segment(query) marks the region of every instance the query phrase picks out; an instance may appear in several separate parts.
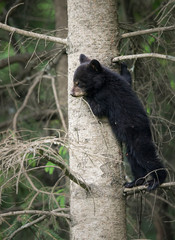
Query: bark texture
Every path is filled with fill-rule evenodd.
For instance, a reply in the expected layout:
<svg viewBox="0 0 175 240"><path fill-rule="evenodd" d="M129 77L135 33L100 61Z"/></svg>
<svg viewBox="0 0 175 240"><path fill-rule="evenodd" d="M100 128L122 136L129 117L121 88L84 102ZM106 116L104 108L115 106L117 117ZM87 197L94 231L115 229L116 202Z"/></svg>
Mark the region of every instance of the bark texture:
<svg viewBox="0 0 175 240"><path fill-rule="evenodd" d="M126 240L125 207L125 203L122 193L123 176L121 156L117 143L106 120L105 119L101 125L93 115L87 104L80 98L76 99L69 95L68 101L69 123L69 139L71 144L70 149L70 168L74 171L87 183L91 185L93 190L91 194L87 194L82 188L71 182L71 214L72 218L71 239L77 239L86 240L93 239L97 240L101 239ZM118 55L117 46L117 4L115 0L89 0L85 1L81 0L68 0L68 29L69 33L68 66L68 74L69 78L68 91L70 92L73 82L73 74L76 68L79 64L79 56L82 52L91 58L95 58L108 67L112 67L111 60L114 56Z"/></svg>

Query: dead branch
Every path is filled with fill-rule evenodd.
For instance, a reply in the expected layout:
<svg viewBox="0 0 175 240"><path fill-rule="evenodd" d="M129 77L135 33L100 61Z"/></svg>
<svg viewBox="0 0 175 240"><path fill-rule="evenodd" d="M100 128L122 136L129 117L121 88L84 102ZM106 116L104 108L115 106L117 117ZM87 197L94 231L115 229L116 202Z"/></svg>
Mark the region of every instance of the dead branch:
<svg viewBox="0 0 175 240"><path fill-rule="evenodd" d="M124 188L124 192L123 190L124 195L126 195L126 196L138 193L142 191L147 191L147 186L143 185L141 186L140 186L132 188ZM164 183L159 186L159 188L168 188L173 187L175 186L175 182L167 182L169 183Z"/></svg>
<svg viewBox="0 0 175 240"><path fill-rule="evenodd" d="M88 185L77 177L76 174L73 173L66 164L62 161L62 162L57 160L57 159L54 158L56 157L50 156L49 155L48 160L52 162L62 169L64 174L66 175L64 176L66 176L75 183L82 187L84 189L88 192L90 192L91 189L90 188ZM44 155L45 158L48 156Z"/></svg>
<svg viewBox="0 0 175 240"><path fill-rule="evenodd" d="M51 57L55 58L53 57L56 57L52 55L55 53L55 49L52 49L52 50L42 53L44 52L38 52L34 51L34 53L27 53L17 54L13 56L9 56L8 58L1 59L0 62L0 69L1 69L8 66L10 63L10 65L16 63L20 63L24 64L27 62L25 61L31 60L32 57L32 60L37 60L35 59L42 61L40 60L45 60ZM61 48L61 52L63 52L65 51L64 47L62 50ZM27 67L26 65L25 68Z"/></svg>
<svg viewBox="0 0 175 240"><path fill-rule="evenodd" d="M172 0L168 1L165 5L164 3L163 6L156 16L155 19L156 20L157 20L158 25L166 18L170 16L172 14L170 14L173 9L174 9L175 5L173 3L175 2L174 0ZM172 8L171 6L169 11L168 9L171 4L173 4L172 6Z"/></svg>
<svg viewBox="0 0 175 240"><path fill-rule="evenodd" d="M122 40L123 38L127 38L137 36L148 34L154 33L157 32L171 31L175 29L175 25L171 25L173 26L163 27L153 28L144 30L134 31L136 32L125 33L121 35Z"/></svg>
<svg viewBox="0 0 175 240"><path fill-rule="evenodd" d="M7 13L5 19L5 24L7 24L7 21L9 16L13 10L19 6L25 4L23 3L19 3L19 4L12 6L12 7Z"/></svg>
<svg viewBox="0 0 175 240"><path fill-rule="evenodd" d="M50 36L43 34L35 33L33 32L20 29L6 25L7 24L0 23L0 29L2 29L8 31L12 33L17 33L24 36L29 37L36 38L34 39L39 39L52 42L58 43L60 44L67 45L67 39L64 39L56 37Z"/></svg>
<svg viewBox="0 0 175 240"><path fill-rule="evenodd" d="M67 128L64 118L61 108L59 103L57 94L55 84L55 78L51 76L45 76L43 77L49 78L51 79L52 87L52 88L54 95L55 101L59 115L64 129L66 133L68 131Z"/></svg>
<svg viewBox="0 0 175 240"><path fill-rule="evenodd" d="M5 84L0 86L0 89L9 88L13 88L17 86L25 84L30 78L27 78L23 80L15 83Z"/></svg>
<svg viewBox="0 0 175 240"><path fill-rule="evenodd" d="M19 120L18 118L18 122L26 121L27 120L33 118L37 121L43 121L49 117L51 116L53 118L52 116L54 115L54 118L56 114L57 116L57 110L47 109L43 110L34 111L30 112L30 113L23 116L20 116ZM3 129L7 128L11 125L13 120L11 119L8 120L4 122L0 123L0 130Z"/></svg>
<svg viewBox="0 0 175 240"><path fill-rule="evenodd" d="M38 76L30 87L26 96L23 103L16 113L15 114L13 121L13 128L16 132L17 128L17 119L20 113L22 112L26 105L30 96L31 95L33 90L37 84L38 84L41 79L40 76Z"/></svg>
<svg viewBox="0 0 175 240"><path fill-rule="evenodd" d="M154 58L158 58L168 60L175 61L175 57L173 56L160 54L158 53L146 53L142 54L138 54L130 55L121 56L113 58L112 62L114 63L120 61L131 59L146 58L150 58L150 57Z"/></svg>
<svg viewBox="0 0 175 240"><path fill-rule="evenodd" d="M7 173L10 168L14 169L18 169L18 172L15 174L8 180L3 184L0 187L0 192L6 184L15 178L19 178L19 174L26 173L29 171L23 168L23 164L24 160L27 161L27 159L24 159L27 153L39 154L39 160L43 158L53 163L58 167L63 170L64 175L74 182L79 185L88 192L90 192L90 187L83 181L73 172L70 169L59 154L55 152L52 148L48 146L48 143L51 147L53 143L54 144L60 145L67 147L65 141L65 139L61 140L60 138L53 137L55 138L41 138L31 142L21 142L16 140L18 139L13 139L9 138L0 144L1 152L2 169L6 169L5 170ZM40 190L33 186L31 179L27 178L30 183L30 184L35 191L39 193L47 194L51 194L51 193L44 191ZM13 144L14 142L15 140L15 144ZM32 168L33 170L36 168ZM19 169L20 167L21 171Z"/></svg>
<svg viewBox="0 0 175 240"><path fill-rule="evenodd" d="M64 217L69 219L70 217L70 215L69 214L57 212L57 209L51 211L39 210L31 210L17 211L9 212L0 214L0 218L8 217L10 216L23 215L28 214L43 215L49 216ZM60 212L62 210L61 208Z"/></svg>
<svg viewBox="0 0 175 240"><path fill-rule="evenodd" d="M0 69L4 68L4 67L8 66L9 62L11 63L9 64L18 63L23 63L28 60L31 56L31 55L30 53L27 53L23 54L18 54L14 56L9 56L11 57L0 60Z"/></svg>

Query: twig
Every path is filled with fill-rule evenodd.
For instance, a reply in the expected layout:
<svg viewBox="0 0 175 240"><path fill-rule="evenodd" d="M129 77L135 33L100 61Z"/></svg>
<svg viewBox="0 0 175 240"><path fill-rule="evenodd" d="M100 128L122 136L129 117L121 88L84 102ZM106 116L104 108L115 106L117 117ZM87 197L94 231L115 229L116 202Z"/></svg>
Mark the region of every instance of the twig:
<svg viewBox="0 0 175 240"><path fill-rule="evenodd" d="M156 32L171 31L175 29L175 25L171 25L173 26L163 27L161 27L149 29L137 31L128 33L125 33L121 35L121 38L127 38L137 36L148 34L154 33Z"/></svg>
<svg viewBox="0 0 175 240"><path fill-rule="evenodd" d="M17 128L17 119L20 113L22 112L26 105L28 101L31 94L32 94L33 90L37 84L38 84L41 79L40 76L38 76L30 87L25 98L23 103L16 113L15 114L14 118L13 119L13 128L16 132Z"/></svg>
<svg viewBox="0 0 175 240"><path fill-rule="evenodd" d="M57 94L55 84L55 78L51 76L45 76L43 77L50 78L51 80L53 93L54 93L55 102L57 107L58 113L59 113L62 124L65 131L66 132L68 131L67 128L64 118L61 108L59 103Z"/></svg>
<svg viewBox="0 0 175 240"><path fill-rule="evenodd" d="M8 17L13 10L19 6L24 4L25 3L20 3L16 5L11 8L7 13L5 19L5 24L7 24Z"/></svg>
<svg viewBox="0 0 175 240"><path fill-rule="evenodd" d="M143 185L141 186L140 186L132 188L124 188L124 191L123 192L126 196L141 192L142 191L144 190L145 191L147 190L147 186ZM169 183L164 183L159 186L159 188L166 188L173 187L175 186L175 182L167 182Z"/></svg>
<svg viewBox="0 0 175 240"><path fill-rule="evenodd" d="M39 222L43 221L46 217L46 215L44 215L40 217L31 222L27 223L24 225L23 225L11 234L8 238L8 240L14 239L12 238L18 233L24 229L29 227Z"/></svg>
<svg viewBox="0 0 175 240"><path fill-rule="evenodd" d="M10 64L17 63L23 63L31 57L31 54L27 53L23 54L18 54L14 56L11 56L7 58L0 60L0 69L4 68L4 67L8 66L9 62Z"/></svg>
<svg viewBox="0 0 175 240"><path fill-rule="evenodd" d="M130 55L121 56L113 58L112 62L116 62L125 60L130 59L146 58L150 57L164 59L168 60L175 61L175 57L173 56L160 54L158 53L146 53L142 54L138 54Z"/></svg>
<svg viewBox="0 0 175 240"><path fill-rule="evenodd" d="M64 39L56 37L50 36L43 34L35 33L33 32L20 29L6 25L7 24L0 23L0 29L1 29L14 33L14 32L27 37L33 37L31 38L41 39L47 41L63 44L63 45L67 45L67 39Z"/></svg>
<svg viewBox="0 0 175 240"><path fill-rule="evenodd" d="M25 114L25 115L20 117L18 120L18 122L23 122L24 120L24 122L29 119L33 118L37 121L39 121L43 119L45 119L49 117L52 117L52 119L54 114L54 117L57 113L57 110L47 109L43 110L44 111L40 110L36 111L38 112L33 112L35 111L28 113L30 114ZM13 120L14 119L10 119L4 122L0 123L0 131L5 128L8 128L11 124Z"/></svg>

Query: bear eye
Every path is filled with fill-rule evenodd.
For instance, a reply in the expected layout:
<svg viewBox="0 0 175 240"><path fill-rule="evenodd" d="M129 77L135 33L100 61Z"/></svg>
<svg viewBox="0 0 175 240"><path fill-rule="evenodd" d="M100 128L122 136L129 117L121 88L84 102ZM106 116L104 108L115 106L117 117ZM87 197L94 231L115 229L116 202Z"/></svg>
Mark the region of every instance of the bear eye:
<svg viewBox="0 0 175 240"><path fill-rule="evenodd" d="M78 86L79 85L79 81L75 81L75 85Z"/></svg>

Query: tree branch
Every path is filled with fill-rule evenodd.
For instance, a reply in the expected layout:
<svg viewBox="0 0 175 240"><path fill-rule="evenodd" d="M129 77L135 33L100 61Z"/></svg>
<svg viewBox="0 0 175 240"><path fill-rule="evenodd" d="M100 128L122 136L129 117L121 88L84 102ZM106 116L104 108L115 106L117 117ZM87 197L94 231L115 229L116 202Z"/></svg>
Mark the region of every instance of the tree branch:
<svg viewBox="0 0 175 240"><path fill-rule="evenodd" d="M31 94L32 94L33 90L37 84L38 84L41 79L41 77L39 76L37 77L36 78L34 82L33 82L28 91L23 103L17 111L14 116L13 121L13 128L16 132L17 128L17 119L20 113L22 112L26 105Z"/></svg>
<svg viewBox="0 0 175 240"><path fill-rule="evenodd" d="M19 63L23 63L29 59L30 59L30 58L32 54L28 53L24 53L26 54L18 54L14 56L9 56L11 57L0 60L0 69L4 68L4 67L8 66L9 62L11 63L9 64Z"/></svg>
<svg viewBox="0 0 175 240"><path fill-rule="evenodd" d="M65 213L61 213L57 212L57 210L48 211L42 210L25 210L23 211L16 211L4 213L0 214L0 218L11 216L21 215L30 214L43 215L52 216L52 215L57 217L61 217L70 218L70 215ZM60 211L62 210L61 208Z"/></svg>
<svg viewBox="0 0 175 240"><path fill-rule="evenodd" d="M146 53L142 54L138 54L130 55L121 56L113 58L112 62L114 63L116 62L125 60L130 59L145 58L151 57L154 58L166 59L167 60L175 61L175 57L173 56L160 54L158 53Z"/></svg>
<svg viewBox="0 0 175 240"><path fill-rule="evenodd" d="M138 193L144 190L145 191L147 191L147 186L143 185L141 186L140 186L132 188L124 188L124 192L123 190L124 195L126 195L126 196ZM175 187L175 182L167 182L169 183L164 183L159 186L159 188L166 188Z"/></svg>
<svg viewBox="0 0 175 240"><path fill-rule="evenodd" d="M53 58L54 52L55 54L55 49L53 49L44 53L42 52L27 53L17 54L13 56L9 56L6 58L0 60L0 69L1 69L10 65L15 63L19 63L26 64L27 61L32 59L32 61L39 60L45 60L51 57ZM62 51L65 51L65 49L64 47ZM4 87L2 86L0 86L0 87Z"/></svg>
<svg viewBox="0 0 175 240"><path fill-rule="evenodd" d="M67 39L64 39L56 37L46 35L42 34L36 33L33 32L20 29L6 25L7 24L0 23L0 29L2 29L13 33L17 33L24 36L29 37L35 38L37 39L41 39L47 41L53 42L65 45L67 45Z"/></svg>
<svg viewBox="0 0 175 240"><path fill-rule="evenodd" d="M31 222L27 223L24 225L23 225L11 234L8 238L9 240L13 239L15 235L24 229L30 227L35 224L42 221L46 218L46 215L44 215L40 217Z"/></svg>
<svg viewBox="0 0 175 240"><path fill-rule="evenodd" d="M171 25L173 26L163 27L161 27L149 29L137 31L128 33L125 33L121 35L121 38L127 38L137 36L148 34L154 33L156 32L171 31L175 29L175 25Z"/></svg>
<svg viewBox="0 0 175 240"><path fill-rule="evenodd" d="M56 117L57 119L57 110L52 109L38 110L37 108L37 111L33 111L28 114L26 114L19 118L18 121L19 122L25 121L29 119L34 118L36 122L37 121L44 121L49 117L51 117L53 120L53 115L55 119ZM10 119L5 121L1 123L0 124L0 131L5 128L8 128L11 124L13 120L14 119Z"/></svg>
<svg viewBox="0 0 175 240"><path fill-rule="evenodd" d="M55 84L55 78L51 76L44 75L43 77L51 79L52 88L55 100L55 101L57 108L60 118L60 119L62 123L62 125L66 133L68 131L64 118L61 108L60 104L59 103L56 89Z"/></svg>
<svg viewBox="0 0 175 240"><path fill-rule="evenodd" d="M89 186L84 182L77 177L76 176L69 168L64 162L59 161L53 157L51 154L49 157L48 156L44 154L43 156L46 158L47 157L49 158L47 159L52 162L62 169L64 174L72 181L77 184L88 192L92 191L91 190L90 186Z"/></svg>

